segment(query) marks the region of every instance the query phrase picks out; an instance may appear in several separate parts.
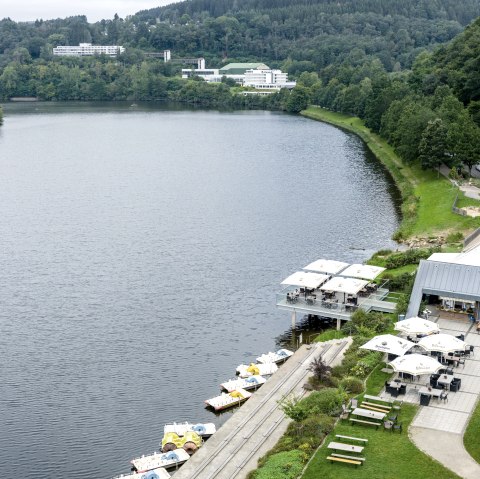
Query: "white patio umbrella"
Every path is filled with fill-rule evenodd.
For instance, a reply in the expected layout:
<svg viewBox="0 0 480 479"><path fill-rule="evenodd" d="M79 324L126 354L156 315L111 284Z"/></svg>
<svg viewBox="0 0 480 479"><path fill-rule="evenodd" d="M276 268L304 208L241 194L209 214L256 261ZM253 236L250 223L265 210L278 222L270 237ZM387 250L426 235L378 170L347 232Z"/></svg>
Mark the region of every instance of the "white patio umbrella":
<svg viewBox="0 0 480 479"><path fill-rule="evenodd" d="M370 280L374 279L383 272L387 268L377 266L361 264L352 264L347 268L342 271L339 275L349 277L360 278Z"/></svg>
<svg viewBox="0 0 480 479"><path fill-rule="evenodd" d="M380 335L373 338L359 348L383 352L396 355L398 356L402 356L410 349L415 345L415 343L398 337L390 334L386 334L384 335Z"/></svg>
<svg viewBox="0 0 480 479"><path fill-rule="evenodd" d="M426 335L438 332L439 328L438 324L428 320L418 317L413 317L397 322L394 327L394 330L409 334L421 334Z"/></svg>
<svg viewBox="0 0 480 479"><path fill-rule="evenodd" d="M465 342L451 335L447 334L435 334L437 335L428 336L423 338L418 342L418 346L420 346L428 351L434 351L444 353L448 353L458 351L464 351L467 345Z"/></svg>
<svg viewBox="0 0 480 479"><path fill-rule="evenodd" d="M329 279L329 276L325 274L314 273L310 272L299 271L294 273L285 279L281 284L284 285L290 285L304 287L311 289L315 289Z"/></svg>
<svg viewBox="0 0 480 479"><path fill-rule="evenodd" d="M424 375L436 373L439 370L444 367L438 360L430 356L426 356L419 354L411 354L399 357L398 357L388 364L397 372L407 373L414 376Z"/></svg>
<svg viewBox="0 0 480 479"><path fill-rule="evenodd" d="M323 259L319 259L309 264L301 269L317 272L329 274L336 274L347 267L350 264L342 262L331 260Z"/></svg>

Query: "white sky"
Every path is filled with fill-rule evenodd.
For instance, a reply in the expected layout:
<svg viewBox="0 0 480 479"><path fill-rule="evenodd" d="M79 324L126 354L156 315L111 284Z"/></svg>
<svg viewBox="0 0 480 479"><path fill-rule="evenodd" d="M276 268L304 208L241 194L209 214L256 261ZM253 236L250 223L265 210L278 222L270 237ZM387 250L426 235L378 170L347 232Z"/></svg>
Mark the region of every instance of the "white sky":
<svg viewBox="0 0 480 479"><path fill-rule="evenodd" d="M172 3L181 0L0 0L0 19L8 17L15 21L32 21L38 19L48 19L63 18L76 15L87 15L88 22L92 23L104 19L113 19L115 12L123 19L128 15L132 15L139 11Z"/></svg>

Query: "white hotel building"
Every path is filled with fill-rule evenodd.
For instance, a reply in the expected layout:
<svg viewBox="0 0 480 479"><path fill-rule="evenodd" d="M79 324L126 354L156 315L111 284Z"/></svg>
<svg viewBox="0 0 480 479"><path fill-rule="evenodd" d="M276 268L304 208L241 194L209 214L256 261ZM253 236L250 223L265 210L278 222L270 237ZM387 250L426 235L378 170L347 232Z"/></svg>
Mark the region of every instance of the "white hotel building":
<svg viewBox="0 0 480 479"><path fill-rule="evenodd" d="M104 54L111 57L115 57L119 54L123 53L126 49L122 46L112 45L93 45L89 43L81 43L77 46L58 46L53 49L53 55L62 56L91 56Z"/></svg>

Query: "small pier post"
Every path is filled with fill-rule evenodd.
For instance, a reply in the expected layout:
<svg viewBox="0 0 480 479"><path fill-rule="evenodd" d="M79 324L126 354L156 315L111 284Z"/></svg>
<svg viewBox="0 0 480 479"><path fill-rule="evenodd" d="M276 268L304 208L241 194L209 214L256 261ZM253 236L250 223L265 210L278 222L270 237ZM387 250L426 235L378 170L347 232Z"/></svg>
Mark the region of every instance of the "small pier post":
<svg viewBox="0 0 480 479"><path fill-rule="evenodd" d="M339 331L341 328L341 319L339 318L337 318L337 328L335 328Z"/></svg>
<svg viewBox="0 0 480 479"><path fill-rule="evenodd" d="M296 323L296 312L294 309L291 314L291 317L292 329L295 329Z"/></svg>

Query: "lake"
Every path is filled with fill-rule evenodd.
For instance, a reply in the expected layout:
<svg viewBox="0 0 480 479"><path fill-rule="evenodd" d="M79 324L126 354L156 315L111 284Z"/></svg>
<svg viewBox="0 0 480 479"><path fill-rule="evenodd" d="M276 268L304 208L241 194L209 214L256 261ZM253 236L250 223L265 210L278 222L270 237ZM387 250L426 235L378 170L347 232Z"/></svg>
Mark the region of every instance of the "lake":
<svg viewBox="0 0 480 479"><path fill-rule="evenodd" d="M32 103L5 105L4 125L0 129L0 216L1 220L0 361L0 461L4 477L19 476L28 479L104 479L129 471L129 459L157 450L166 421L224 422L231 414L216 416L204 408L203 400L219 394L219 384L234 376L237 364L248 362L280 345L294 345L298 332L310 333L317 325L301 321L296 331L290 331L290 314L275 309L275 293L284 277L320 257L360 263L378 249L397 246L390 238L399 223L399 196L390 178L357 137L333 127L297 116L270 112L224 112L180 109L161 105Z"/></svg>

